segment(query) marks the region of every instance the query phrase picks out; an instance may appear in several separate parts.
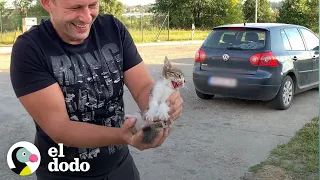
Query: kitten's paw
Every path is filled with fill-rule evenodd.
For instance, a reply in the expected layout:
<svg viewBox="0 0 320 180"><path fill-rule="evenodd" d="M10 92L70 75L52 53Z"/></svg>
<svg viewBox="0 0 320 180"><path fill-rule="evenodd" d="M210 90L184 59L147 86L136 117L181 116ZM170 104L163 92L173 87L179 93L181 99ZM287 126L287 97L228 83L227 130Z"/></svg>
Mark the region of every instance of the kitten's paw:
<svg viewBox="0 0 320 180"><path fill-rule="evenodd" d="M155 101L151 101L149 105L150 106L148 110L146 111L144 115L146 120L152 122L155 117L157 112L158 106L158 105Z"/></svg>
<svg viewBox="0 0 320 180"><path fill-rule="evenodd" d="M156 115L159 119L165 121L169 120L170 117L168 113L170 109L170 108L166 103L162 103L159 107L158 111Z"/></svg>
<svg viewBox="0 0 320 180"><path fill-rule="evenodd" d="M156 112L156 109L150 109L148 110L147 110L145 114L145 118L146 120L151 122L151 120L152 122L154 118L155 118L157 110Z"/></svg>

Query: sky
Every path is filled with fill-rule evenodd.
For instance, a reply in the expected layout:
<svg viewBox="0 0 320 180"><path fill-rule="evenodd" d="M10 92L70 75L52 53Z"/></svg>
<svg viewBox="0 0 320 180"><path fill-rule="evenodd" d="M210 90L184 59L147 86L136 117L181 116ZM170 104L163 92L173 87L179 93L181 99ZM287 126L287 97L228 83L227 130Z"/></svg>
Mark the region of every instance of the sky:
<svg viewBox="0 0 320 180"><path fill-rule="evenodd" d="M156 1L154 0L117 0L127 5L143 5L151 3L153 3ZM276 2L281 1L279 0L271 0L269 1Z"/></svg>

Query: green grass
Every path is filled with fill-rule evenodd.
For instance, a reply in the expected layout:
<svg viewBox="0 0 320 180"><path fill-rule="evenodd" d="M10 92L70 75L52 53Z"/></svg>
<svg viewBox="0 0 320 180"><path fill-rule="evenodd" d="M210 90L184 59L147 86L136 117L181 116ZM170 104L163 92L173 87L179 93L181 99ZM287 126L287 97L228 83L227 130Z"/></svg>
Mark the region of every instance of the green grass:
<svg viewBox="0 0 320 180"><path fill-rule="evenodd" d="M294 137L286 144L278 145L275 149L271 151L269 158L265 161L257 165L250 168L249 171L256 173L262 170L265 165L271 165L285 169L289 173L294 175L298 179L305 180L309 180L316 179L318 170L319 148L318 128L319 122L319 117L313 119L310 123L306 124L302 129L298 131Z"/></svg>
<svg viewBox="0 0 320 180"><path fill-rule="evenodd" d="M136 43L149 42L155 42L157 41L157 36L159 32L159 30L145 30L142 32L139 30L135 30L131 29L133 30L129 30L133 38ZM169 30L169 41L182 41L191 40L191 31L185 30L179 30L173 29L175 30ZM193 40L203 40L207 37L210 32L209 30L196 30L194 36ZM161 41L168 41L168 30L162 30L160 33L160 34L158 39Z"/></svg>
<svg viewBox="0 0 320 180"><path fill-rule="evenodd" d="M3 45L9 45L13 44L13 43L18 36L23 32L19 31L13 31L11 32L7 32L0 34L0 44Z"/></svg>
<svg viewBox="0 0 320 180"><path fill-rule="evenodd" d="M141 43L156 42L157 40L157 36L159 32L159 30L144 30L143 33L139 30L131 29L133 30L129 30L132 36L135 43ZM169 41L182 41L191 40L191 31L183 30L170 30L169 33ZM15 40L22 32L9 32L3 33L1 38L0 39L0 45L11 45ZM205 31L197 30L194 36L194 40L203 40L207 37L210 32L209 30ZM159 40L162 41L168 41L168 31L166 30L162 30L159 36Z"/></svg>

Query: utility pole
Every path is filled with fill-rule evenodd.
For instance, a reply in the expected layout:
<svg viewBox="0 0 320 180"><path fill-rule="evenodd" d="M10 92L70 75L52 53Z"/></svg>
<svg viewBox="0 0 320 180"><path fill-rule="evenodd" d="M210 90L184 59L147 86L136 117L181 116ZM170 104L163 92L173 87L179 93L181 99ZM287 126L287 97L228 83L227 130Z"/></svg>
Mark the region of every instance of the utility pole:
<svg viewBox="0 0 320 180"><path fill-rule="evenodd" d="M258 9L258 0L256 0L255 14L255 23L257 23L257 15L258 11L257 13Z"/></svg>

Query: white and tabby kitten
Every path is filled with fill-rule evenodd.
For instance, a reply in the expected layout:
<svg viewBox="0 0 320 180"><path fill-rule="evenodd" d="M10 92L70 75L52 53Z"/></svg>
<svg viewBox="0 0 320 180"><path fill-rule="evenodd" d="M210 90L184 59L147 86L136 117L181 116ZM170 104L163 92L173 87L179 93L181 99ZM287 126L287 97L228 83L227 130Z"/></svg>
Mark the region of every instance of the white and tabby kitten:
<svg viewBox="0 0 320 180"><path fill-rule="evenodd" d="M170 119L169 113L170 109L166 102L168 98L172 93L185 85L185 78L184 74L181 70L177 68L172 66L166 55L164 62L161 78L156 82L154 88L152 89L151 96L149 104L149 108L144 112L131 114L126 117L135 117L137 120L135 126L132 130L133 134L142 129L144 136L142 142L147 143L151 143L156 136L159 129L164 127L171 128L173 123Z"/></svg>
<svg viewBox="0 0 320 180"><path fill-rule="evenodd" d="M172 66L166 55L164 62L164 64L162 72L162 77L160 80L156 81L155 87L153 89L151 93L151 99L149 103L149 108L145 113L144 115L147 121L152 121L155 119L159 119L164 121L168 121L169 119L169 115L168 113L170 109L166 102L169 96L176 90L182 87L184 87L185 82L185 78L183 72L179 69L175 67Z"/></svg>

